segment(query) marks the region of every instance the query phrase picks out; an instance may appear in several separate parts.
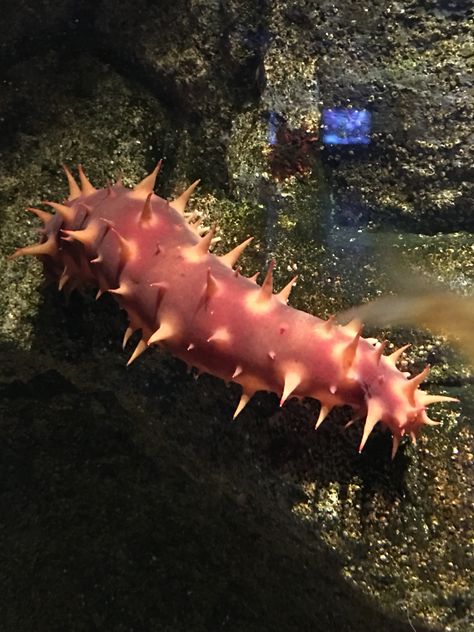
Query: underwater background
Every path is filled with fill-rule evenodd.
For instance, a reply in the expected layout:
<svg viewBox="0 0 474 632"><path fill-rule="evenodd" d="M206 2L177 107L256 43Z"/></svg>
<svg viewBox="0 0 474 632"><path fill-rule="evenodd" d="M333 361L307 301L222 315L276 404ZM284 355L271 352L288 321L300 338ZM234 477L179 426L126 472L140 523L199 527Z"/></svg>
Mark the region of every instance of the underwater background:
<svg viewBox="0 0 474 632"><path fill-rule="evenodd" d="M319 404L290 402L280 410L276 396L261 392L232 423L239 390L207 375L196 380L180 362L157 350L147 352L129 368L120 345L127 321L108 295L95 302L93 292L67 296L43 285L42 266L28 257L9 263L6 258L18 246L36 241L38 224L24 209L67 194L61 164L83 164L96 187L123 174L127 186L137 182L163 157L157 192L170 198L198 177L202 179L191 206L220 227L216 254L255 235L242 267L249 275L276 258L275 283L281 288L294 273L300 275L291 303L322 318L406 288L443 287L443 302L435 312L446 330L460 318L453 295L472 297L474 266L473 87L474 11L469 0L404 0L399 2L219 0L3 2L0 6L0 395L0 632L105 631L437 631L463 632L474 629L473 412L471 361L446 339L419 327L373 327L367 331L398 346L411 342L403 367L413 373L431 364L428 391L460 398L460 405L442 405L431 415L443 424L427 430L414 447L405 441L392 462L390 435L377 430L359 455L360 425L344 429L348 411L337 411L314 433Z"/></svg>

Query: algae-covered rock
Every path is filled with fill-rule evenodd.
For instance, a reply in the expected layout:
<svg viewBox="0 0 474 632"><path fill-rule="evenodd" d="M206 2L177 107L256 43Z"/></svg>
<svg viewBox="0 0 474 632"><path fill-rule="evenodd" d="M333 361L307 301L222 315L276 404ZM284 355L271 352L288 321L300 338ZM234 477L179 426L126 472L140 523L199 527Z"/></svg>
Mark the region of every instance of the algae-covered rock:
<svg viewBox="0 0 474 632"><path fill-rule="evenodd" d="M473 398L469 366L443 339L413 328L367 331L396 345L413 343L401 366L412 373L432 364L427 391L460 397L461 405L442 405L431 414L443 425L428 429L415 447L405 442L392 463L389 436L376 430L359 456L360 422L344 430L350 411L335 411L316 433L317 401L290 402L280 410L276 396L258 393L236 423L230 421L239 391L207 375L197 380L167 354L149 351L128 369L120 345L126 323L113 300L87 293L66 297L53 287L41 289L41 265L29 259L5 261L14 248L36 240L37 223L23 208L64 197L66 189L60 163L81 164L98 187L122 171L126 185L135 182L162 157L166 158L156 190L168 198L197 177L203 178L190 206L219 227L218 254L253 234L255 239L242 261L244 273L252 274L276 257L276 287L299 275L291 303L323 317L393 291L393 263L398 256L411 275L439 281L450 291L472 293L473 259L471 227L472 175L469 66L472 26L466 19L469 4L436 2L361 3L139 2L100 2L54 13L50 25L41 17L49 46L23 55L13 45L2 70L0 172L0 354L0 497L5 508L0 518L2 631L107 630L401 630L465 632L472 623ZM340 148L323 144L319 127L324 108L338 106L369 109L374 130L369 146ZM24 4L10 37L17 43L31 35L31 18L44 6Z"/></svg>

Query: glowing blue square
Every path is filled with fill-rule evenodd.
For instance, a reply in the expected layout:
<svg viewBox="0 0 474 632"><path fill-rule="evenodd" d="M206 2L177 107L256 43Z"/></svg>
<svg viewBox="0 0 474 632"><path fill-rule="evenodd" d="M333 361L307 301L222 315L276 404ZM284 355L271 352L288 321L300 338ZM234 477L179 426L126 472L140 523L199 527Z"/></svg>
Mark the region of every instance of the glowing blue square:
<svg viewBox="0 0 474 632"><path fill-rule="evenodd" d="M371 113L366 109L359 110L348 108L337 108L333 109L323 109L322 114L322 143L331 145L370 144L371 122Z"/></svg>

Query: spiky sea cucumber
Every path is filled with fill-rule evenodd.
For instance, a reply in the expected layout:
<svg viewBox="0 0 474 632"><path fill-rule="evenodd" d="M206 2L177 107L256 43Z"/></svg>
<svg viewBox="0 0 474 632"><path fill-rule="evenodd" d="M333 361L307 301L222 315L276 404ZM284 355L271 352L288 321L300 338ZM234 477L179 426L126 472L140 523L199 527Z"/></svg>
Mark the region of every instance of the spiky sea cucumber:
<svg viewBox="0 0 474 632"><path fill-rule="evenodd" d="M391 431L393 438L392 458L403 435L409 435L414 442L423 426L437 424L426 415L426 405L457 399L429 394L418 388L429 372L428 366L419 375L409 378L397 369L396 364L406 346L384 357L385 343L373 343L361 336L361 324L355 321L341 327L331 318L324 320L288 306L287 301L295 278L276 294L273 290L271 263L261 287L254 278L245 278L234 266L252 238L246 240L225 255L217 256L209 252L214 236L214 228L203 234L199 218L184 211L198 180L171 203L152 192L162 162L132 190L119 182L96 190L79 166L80 187L68 168L64 167L69 186L69 198L63 203L45 202L55 213L29 208L44 224L41 243L17 249L11 258L29 254L41 258L47 276L68 290L92 285L99 288L99 293L110 292L127 313L129 322L124 338L124 347L134 331L141 330L141 338L129 361L128 365L151 345L161 345L190 366L241 385L243 390L233 418L240 413L254 393L261 390L276 392L281 398L281 406L290 397L319 399L321 403L316 429L335 406L350 405L354 412L353 421L366 417L359 451L363 448L372 429L379 422Z"/></svg>

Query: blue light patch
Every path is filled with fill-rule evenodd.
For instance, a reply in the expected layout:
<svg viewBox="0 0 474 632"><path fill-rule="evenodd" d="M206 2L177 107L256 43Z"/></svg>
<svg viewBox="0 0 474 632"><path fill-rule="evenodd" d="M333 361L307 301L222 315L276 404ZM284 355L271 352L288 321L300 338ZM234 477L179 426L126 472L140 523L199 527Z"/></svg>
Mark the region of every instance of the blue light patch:
<svg viewBox="0 0 474 632"><path fill-rule="evenodd" d="M371 113L367 110L358 110L350 108L337 108L333 109L323 109L322 114L322 143L331 145L370 144L371 122Z"/></svg>

